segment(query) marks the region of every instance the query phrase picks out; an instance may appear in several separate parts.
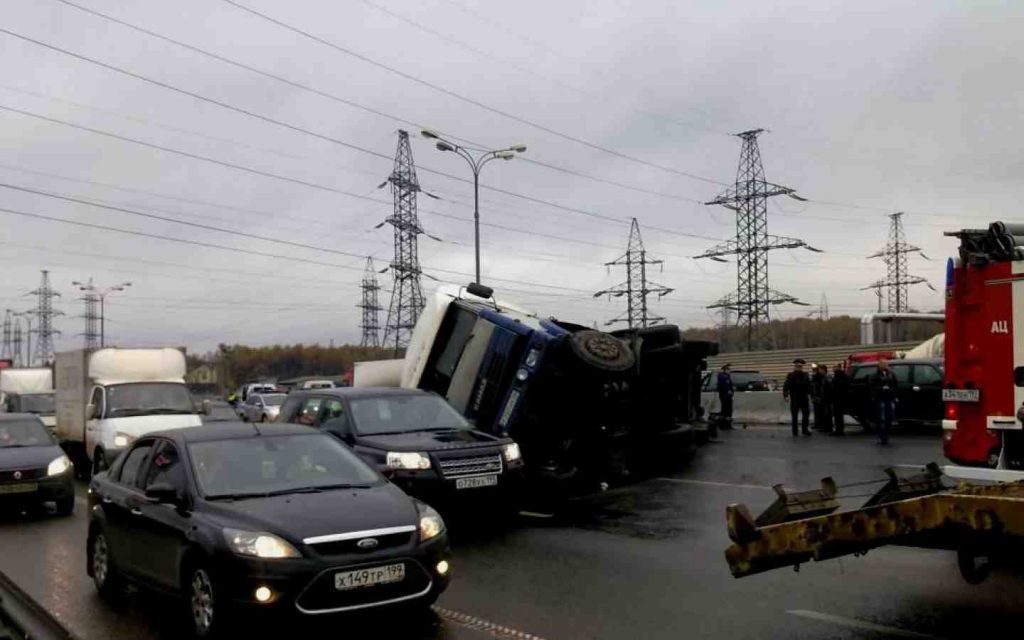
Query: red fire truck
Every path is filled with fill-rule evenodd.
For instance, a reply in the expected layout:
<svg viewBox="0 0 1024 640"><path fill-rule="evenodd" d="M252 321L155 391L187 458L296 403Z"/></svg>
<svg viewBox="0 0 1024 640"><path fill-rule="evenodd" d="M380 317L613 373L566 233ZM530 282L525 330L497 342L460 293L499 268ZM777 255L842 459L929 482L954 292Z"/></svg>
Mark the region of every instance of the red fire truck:
<svg viewBox="0 0 1024 640"><path fill-rule="evenodd" d="M943 394L945 409L943 446L946 457L960 465L1019 470L1024 468L1021 424L1015 416L1024 398L1024 390L1015 384L1015 372L1024 362L1024 224L1012 225L996 222L984 230L967 229L945 234L961 239L959 255L947 263L946 305L945 380Z"/></svg>

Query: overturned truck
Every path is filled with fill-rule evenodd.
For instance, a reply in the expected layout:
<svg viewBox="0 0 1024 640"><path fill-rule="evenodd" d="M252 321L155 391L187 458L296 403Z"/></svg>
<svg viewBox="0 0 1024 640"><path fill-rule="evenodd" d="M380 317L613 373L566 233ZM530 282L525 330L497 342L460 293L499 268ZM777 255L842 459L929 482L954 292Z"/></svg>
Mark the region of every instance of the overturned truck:
<svg viewBox="0 0 1024 640"><path fill-rule="evenodd" d="M442 286L428 299L401 364L400 386L438 392L482 431L514 438L520 444L531 479L575 493L610 484L686 457L694 436L693 424L700 416L700 378L708 356L717 353L716 343L682 341L678 328L670 325L605 333L572 323L540 317L521 307L495 299L490 288L474 285L464 288ZM372 379L357 368L355 384L359 386Z"/></svg>

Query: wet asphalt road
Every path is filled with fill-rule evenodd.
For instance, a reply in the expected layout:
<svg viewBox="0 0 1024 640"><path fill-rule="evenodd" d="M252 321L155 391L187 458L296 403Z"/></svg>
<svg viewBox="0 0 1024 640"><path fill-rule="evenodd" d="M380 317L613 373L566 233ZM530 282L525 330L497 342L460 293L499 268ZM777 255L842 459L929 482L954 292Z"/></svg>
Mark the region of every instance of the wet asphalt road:
<svg viewBox="0 0 1024 640"><path fill-rule="evenodd" d="M525 517L510 531L478 526L454 531L454 580L434 615L415 620L369 618L335 623L323 630L323 637L383 637L470 639L495 637L582 638L801 638L968 637L982 629L1014 624L1024 608L1020 578L997 575L981 586L971 587L960 580L953 553L889 547L873 551L866 556L804 565L799 573L784 569L739 580L731 578L722 553L728 543L723 510L731 502L746 502L756 514L773 500L770 484L783 482L792 487L814 488L822 476L831 475L841 484L882 478L885 466L943 462L937 436L902 436L883 449L866 436L792 438L786 429L763 428L723 433L723 443L705 445L687 467L678 473L574 501L567 512L551 518ZM73 518L16 515L0 521L0 568L49 609L83 640L163 639L180 637L172 621L174 601L138 594L123 611L113 611L98 599L84 571L85 511L81 502ZM875 486L850 488L849 504L860 504Z"/></svg>

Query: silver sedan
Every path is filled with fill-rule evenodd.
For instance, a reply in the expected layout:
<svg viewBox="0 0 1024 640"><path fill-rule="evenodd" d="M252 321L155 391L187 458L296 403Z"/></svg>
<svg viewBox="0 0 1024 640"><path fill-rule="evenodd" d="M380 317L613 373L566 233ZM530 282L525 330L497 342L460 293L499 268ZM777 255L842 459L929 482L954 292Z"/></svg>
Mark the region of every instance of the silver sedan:
<svg viewBox="0 0 1024 640"><path fill-rule="evenodd" d="M246 402L241 405L240 412L243 421L260 422L271 422L277 419L281 406L287 396L282 393L269 393L267 394L250 394Z"/></svg>

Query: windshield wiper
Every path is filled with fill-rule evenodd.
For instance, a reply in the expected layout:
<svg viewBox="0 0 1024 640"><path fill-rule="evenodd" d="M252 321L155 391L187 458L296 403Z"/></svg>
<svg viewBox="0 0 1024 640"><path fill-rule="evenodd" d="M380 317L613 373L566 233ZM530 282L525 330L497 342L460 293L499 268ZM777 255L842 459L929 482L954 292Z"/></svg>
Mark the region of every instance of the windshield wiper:
<svg viewBox="0 0 1024 640"><path fill-rule="evenodd" d="M265 493L229 493L227 494L221 494L207 495L206 499L211 501L222 500L233 500L257 498L266 497L271 494Z"/></svg>
<svg viewBox="0 0 1024 640"><path fill-rule="evenodd" d="M370 488L370 484L332 484L330 485L321 485L291 488L272 491L265 494L267 497L271 496L306 493L319 493L333 490L354 489L358 488L363 489Z"/></svg>

